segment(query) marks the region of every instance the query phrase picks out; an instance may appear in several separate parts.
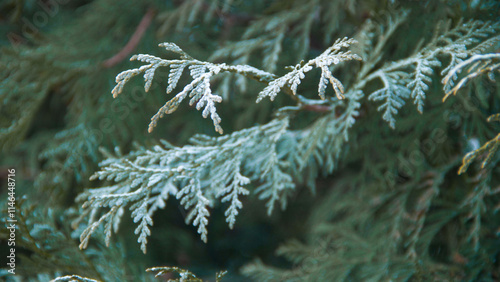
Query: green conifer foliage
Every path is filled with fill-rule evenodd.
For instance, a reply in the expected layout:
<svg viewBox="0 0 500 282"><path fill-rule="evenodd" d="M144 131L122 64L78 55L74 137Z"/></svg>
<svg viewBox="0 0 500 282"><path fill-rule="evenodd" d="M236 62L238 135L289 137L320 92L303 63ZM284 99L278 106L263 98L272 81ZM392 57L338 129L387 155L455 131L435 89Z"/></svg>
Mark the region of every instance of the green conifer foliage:
<svg viewBox="0 0 500 282"><path fill-rule="evenodd" d="M0 276L8 281L205 281L234 281L500 281L500 79L500 4L496 1L367 1L307 0L240 1L236 0L136 1L89 0L11 1L0 3L0 151L0 188L8 182L7 169L16 169L16 275L2 268ZM9 225L8 197L5 192L0 199L3 225ZM1 249L6 249L11 230L0 229Z"/></svg>

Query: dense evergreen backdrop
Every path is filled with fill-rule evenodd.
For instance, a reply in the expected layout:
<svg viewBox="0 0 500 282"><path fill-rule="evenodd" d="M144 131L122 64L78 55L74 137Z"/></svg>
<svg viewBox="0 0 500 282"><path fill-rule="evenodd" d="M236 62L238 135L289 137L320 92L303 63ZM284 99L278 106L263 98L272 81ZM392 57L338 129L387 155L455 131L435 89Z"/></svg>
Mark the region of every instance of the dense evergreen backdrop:
<svg viewBox="0 0 500 282"><path fill-rule="evenodd" d="M221 281L500 281L500 132L500 13L498 1L458 1L254 0L117 1L111 0L6 0L0 2L0 176L2 220L8 226L8 185L15 177L16 275L10 275L7 264L9 229L0 229L1 277L9 281L48 281L59 276L61 281L154 281L154 275L145 269L155 266L176 266L180 269L156 269L165 279L197 277L213 281L217 271L229 270Z"/></svg>

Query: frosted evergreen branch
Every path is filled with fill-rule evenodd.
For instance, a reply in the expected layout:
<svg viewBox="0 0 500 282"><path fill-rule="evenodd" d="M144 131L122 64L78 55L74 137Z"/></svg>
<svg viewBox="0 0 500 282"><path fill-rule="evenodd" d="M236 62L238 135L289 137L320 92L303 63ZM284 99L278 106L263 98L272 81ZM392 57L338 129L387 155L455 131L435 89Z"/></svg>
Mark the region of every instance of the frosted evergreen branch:
<svg viewBox="0 0 500 282"><path fill-rule="evenodd" d="M343 48L347 48L357 42L353 39L346 38L338 39L334 44L317 57L308 61L308 62L296 65L293 70L283 76L272 81L258 94L257 102L261 101L263 98L268 97L273 101L276 96L285 86L290 88L294 96L297 95L297 89L302 79L305 79L305 74L315 67L321 69L321 76L318 88L318 95L323 99L325 99L325 90L329 82L332 86L338 99L343 99L344 88L341 82L335 78L329 69L330 66L339 64L344 61L355 60L361 60L361 57L348 51L342 51Z"/></svg>
<svg viewBox="0 0 500 282"><path fill-rule="evenodd" d="M147 64L135 69L124 71L116 76L117 84L112 91L113 97L117 97L123 90L124 85L135 76L144 73L145 85L145 92L149 91L157 68L162 67L170 67L168 82L167 93L173 92L184 71L187 67L193 80L169 101L165 103L151 119L147 132L152 132L160 118L175 111L183 100L190 98L189 105L196 105L197 110L203 109L202 114L204 118L211 117L216 131L222 134L221 120L216 110L215 103L222 102L222 97L212 94L210 79L222 72L235 73L268 84L258 95L257 102L268 96L273 100L279 91L285 88L286 93L290 92L296 98L298 86L307 73L315 67L321 69L321 76L318 88L318 94L324 100L327 85L331 84L339 100L343 98L344 88L341 82L333 75L328 67L338 64L343 61L354 60L362 60L359 56L343 49L348 47L357 41L345 38L339 39L319 56L305 63L297 65L294 70L282 77L278 78L273 74L245 65L229 66L225 64L215 64L194 59L173 43L162 43L160 46L179 55L182 60L167 60L146 54L134 55L130 60L138 60Z"/></svg>
<svg viewBox="0 0 500 282"><path fill-rule="evenodd" d="M148 128L148 132L152 132L159 119L165 115L173 113L184 99L191 98L189 102L190 106L196 104L197 111L203 109L202 114L204 118L211 117L216 131L222 134L223 131L220 125L221 120L216 110L215 103L219 103L223 100L220 96L212 94L210 80L215 76L222 72L236 73L263 82L268 82L275 78L273 74L245 65L229 66L225 64L216 64L197 60L193 58L176 45L172 43L162 43L159 46L180 56L180 60L168 60L145 54L141 54L132 56L131 60L137 60L148 64L135 69L124 71L116 76L116 85L111 92L115 98L122 92L125 84L132 78L143 73L145 82L144 88L147 93L151 86L156 70L160 67L170 67L170 71L168 81L167 94L172 92L176 87L186 67L190 69L190 74L193 80L183 88L183 90L176 95L170 100L164 104L152 118Z"/></svg>
<svg viewBox="0 0 500 282"><path fill-rule="evenodd" d="M286 199L295 186L291 177L285 169L286 165L283 154L279 153L277 145L288 128L288 118L282 117L264 125L238 131L226 136L215 138L202 135L195 136L191 140L192 145L176 147L164 142L164 146L157 145L148 150L142 149L124 157L108 159L101 171L96 172L91 179L105 179L116 182L112 185L88 190L78 196L77 200L83 203L83 214L90 215L89 225L81 236L82 240L81 247L85 248L91 235L99 225L105 224L106 240L108 241L113 230L117 231L125 207L129 206L135 223L140 223L134 233L139 235L140 248L145 252L147 240L153 222L151 218L158 209L164 207L169 195L175 196L188 212L186 223L196 225L203 241L207 241L207 227L210 214L209 209L217 204L216 199L222 203L230 202L225 214L230 229L234 226L239 211L242 207L241 197L251 193L245 188L252 180L261 183L254 193L259 193L259 198L267 201L268 214L273 211L276 202L280 202L282 209L286 204ZM99 217L99 212L102 208L110 210Z"/></svg>

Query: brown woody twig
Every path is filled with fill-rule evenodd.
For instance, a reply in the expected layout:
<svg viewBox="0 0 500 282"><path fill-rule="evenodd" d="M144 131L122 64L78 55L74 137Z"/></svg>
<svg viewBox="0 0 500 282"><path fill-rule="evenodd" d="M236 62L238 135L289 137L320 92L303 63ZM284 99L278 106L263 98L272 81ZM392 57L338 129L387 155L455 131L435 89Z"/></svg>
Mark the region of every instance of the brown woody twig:
<svg viewBox="0 0 500 282"><path fill-rule="evenodd" d="M106 68L110 68L122 61L130 55L134 50L137 46L144 34L147 29L151 23L153 18L155 14L155 9L150 8L145 14L138 25L134 33L130 39L124 47L116 54L112 57L106 60L101 65Z"/></svg>

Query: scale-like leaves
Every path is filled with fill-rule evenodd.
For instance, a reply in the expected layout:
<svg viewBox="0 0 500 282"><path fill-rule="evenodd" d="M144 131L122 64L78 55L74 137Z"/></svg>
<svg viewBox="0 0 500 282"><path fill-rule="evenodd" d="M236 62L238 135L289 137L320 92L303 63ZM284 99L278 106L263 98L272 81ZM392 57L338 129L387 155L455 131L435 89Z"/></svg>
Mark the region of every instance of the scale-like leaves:
<svg viewBox="0 0 500 282"><path fill-rule="evenodd" d="M183 72L187 64L185 61L184 63L178 64L171 64L170 67L170 71L168 81L168 85L166 90L167 94L171 93L176 87L180 78L181 78Z"/></svg>
<svg viewBox="0 0 500 282"><path fill-rule="evenodd" d="M236 164L234 168L234 175L230 179L230 184L219 192L216 196L218 197L223 196L220 202L230 202L230 205L225 212L226 219L231 229L233 228L238 214L240 209L243 207L242 203L239 199L239 195L248 195L250 192L242 186L249 184L251 180L247 177L240 174L240 164Z"/></svg>
<svg viewBox="0 0 500 282"><path fill-rule="evenodd" d="M221 72L228 72L246 75L260 81L269 81L273 75L246 65L229 66L225 64L215 64L196 60L186 53L179 47L172 43L163 43L158 46L163 47L168 51L173 52L180 55L180 60L168 60L145 54L141 54L132 56L131 60L137 60L148 64L135 69L127 70L122 72L116 76L116 81L117 85L113 88L112 93L115 98L122 92L125 84L135 76L144 73L145 85L145 92L150 90L156 69L160 67L170 67L170 71L168 79L168 85L166 89L167 94L173 92L177 85L182 75L185 68L187 67L193 80L188 84L176 95L164 104L152 118L147 131L151 133L159 121L164 115L174 113L182 101L187 97L191 98L189 102L190 106L196 103L196 107L199 111L203 108L202 116L206 118L210 116L213 122L216 131L222 134L223 131L220 125L221 120L216 110L215 103L219 103L223 100L220 96L212 94L210 80Z"/></svg>
<svg viewBox="0 0 500 282"><path fill-rule="evenodd" d="M112 158L103 163L104 167L92 177L117 182L110 186L89 190L81 194L77 199L84 202L82 217L90 216L89 225L82 235L81 247L85 248L92 233L102 224L110 228L105 228L107 241L111 236L112 230L111 226L118 225L122 214L120 210L129 205L134 222L139 224L136 230L141 249L145 252L154 212L163 207L169 195L174 195L188 212L186 223L196 225L203 241L207 241L207 227L210 214L209 207L215 206L217 198L222 202L230 202L225 214L229 227L233 227L242 204L240 197L251 193L244 187L252 181L257 181L262 185L254 192L260 194L260 198L268 200L267 205L269 214L273 210L275 202L280 202L283 209L286 203L286 199L295 186L290 175L283 169L284 163L275 145L286 131L288 124L288 118L274 120L267 124L236 132L230 135L216 138L200 135L194 137L191 141L193 145L187 145L183 147L176 147L164 142L163 146L156 145L150 150L141 149L121 158ZM110 209L99 216L100 209Z"/></svg>
<svg viewBox="0 0 500 282"><path fill-rule="evenodd" d="M432 81L433 70L432 67L438 67L442 65L438 60L434 59L428 60L424 59L417 61L415 70L414 79L407 84L407 88L412 89L411 96L417 106L417 110L421 113L423 112L424 101L426 97L425 94L427 92Z"/></svg>
<svg viewBox="0 0 500 282"><path fill-rule="evenodd" d="M141 202L137 202L129 208L132 210L132 215L134 223L138 223L140 221L139 225L137 227L134 232L135 234L139 235L138 241L141 245L141 249L145 254L146 252L147 237L152 234L148 226L153 226L153 222L148 212L148 198L146 198Z"/></svg>
<svg viewBox="0 0 500 282"><path fill-rule="evenodd" d="M477 54L453 67L443 79L443 87L446 92L443 100L446 100L451 94L455 95L462 88L472 79L486 73L493 82L495 72L499 73L500 67L500 54L496 53L491 53L489 54ZM468 74L464 76L457 82L460 73L465 70Z"/></svg>
<svg viewBox="0 0 500 282"><path fill-rule="evenodd" d="M378 90L374 92L369 95L369 99L375 101L385 101L382 105L378 107L378 110L384 112L383 119L388 122L391 127L395 129L395 123L396 121L394 116L398 113L398 111L405 103L404 99L410 97L411 94L409 89L405 87L405 84L400 84L407 79L407 74L403 72L398 72L386 73L380 72L378 75L384 84L384 88Z"/></svg>
<svg viewBox="0 0 500 282"><path fill-rule="evenodd" d="M207 208L210 203L208 199L205 197L201 191L200 183L199 179L190 179L188 183L184 188L180 190L176 197L180 200L180 204L185 208L190 210L186 218L186 224L193 223L194 226L198 226L197 232L201 235L201 239L205 242L207 242L207 229L209 213L208 208Z"/></svg>
<svg viewBox="0 0 500 282"><path fill-rule="evenodd" d="M353 39L343 38L344 39L339 39L330 47L319 56L307 62L296 65L293 70L283 76L271 81L268 86L261 91L257 99L257 102L261 101L264 97L269 97L272 101L280 91L286 86L289 88L293 95L297 95L297 89L302 79L304 79L306 73L313 69L313 67L320 68L322 72L319 84L318 91L319 96L323 99L325 98L325 92L326 84L330 81L338 99L343 99L344 88L340 81L334 77L329 68L330 66L338 64L341 62L351 60L361 60L361 57L348 51L341 51L344 49L357 42Z"/></svg>

